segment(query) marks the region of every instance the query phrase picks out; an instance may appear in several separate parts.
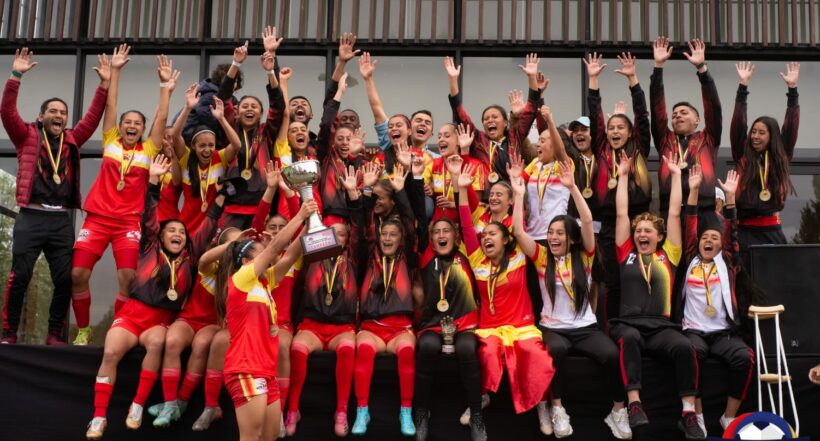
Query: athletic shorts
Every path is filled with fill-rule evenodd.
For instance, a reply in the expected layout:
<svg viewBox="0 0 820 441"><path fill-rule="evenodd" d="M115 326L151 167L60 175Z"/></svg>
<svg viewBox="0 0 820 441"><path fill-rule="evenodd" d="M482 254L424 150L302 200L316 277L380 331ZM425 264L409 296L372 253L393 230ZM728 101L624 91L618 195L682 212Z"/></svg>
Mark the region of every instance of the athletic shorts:
<svg viewBox="0 0 820 441"><path fill-rule="evenodd" d="M322 350L328 350L328 347L331 340L342 333L351 332L355 332L355 324L333 324L323 323L307 318L306 318L298 325L298 331L306 331L311 333L317 337L322 344Z"/></svg>
<svg viewBox="0 0 820 441"><path fill-rule="evenodd" d="M144 332L149 329L156 326L162 326L167 328L173 319L174 311L153 307L142 302L136 299L129 299L120 309L115 315L111 328L121 327L138 337Z"/></svg>
<svg viewBox="0 0 820 441"><path fill-rule="evenodd" d="M141 236L140 218L128 219L117 219L92 213L88 213L75 242L74 249L85 251L99 258L111 243L118 269L136 269ZM96 261L88 262L81 254L78 259L75 252L74 266L91 269Z"/></svg>
<svg viewBox="0 0 820 441"><path fill-rule="evenodd" d="M407 325L392 323L389 322L397 322L397 320L392 320L387 323L377 320L363 320L360 326L360 331L366 331L373 334L382 340L385 344L389 344L395 338L405 334L413 335L412 326L409 318L407 318Z"/></svg>
<svg viewBox="0 0 820 441"><path fill-rule="evenodd" d="M275 376L269 376L255 377L249 374L224 374L226 390L227 388L236 409L246 404L254 397L267 393L267 405L270 405L280 399L280 393L277 380Z"/></svg>
<svg viewBox="0 0 820 441"><path fill-rule="evenodd" d="M195 334L205 327L213 325L216 325L216 321L208 321L191 318L180 315L177 317L176 321L184 322L193 330Z"/></svg>
<svg viewBox="0 0 820 441"><path fill-rule="evenodd" d="M292 336L294 333L294 327L291 321L281 321L277 319L277 326L280 330L284 330L289 332Z"/></svg>

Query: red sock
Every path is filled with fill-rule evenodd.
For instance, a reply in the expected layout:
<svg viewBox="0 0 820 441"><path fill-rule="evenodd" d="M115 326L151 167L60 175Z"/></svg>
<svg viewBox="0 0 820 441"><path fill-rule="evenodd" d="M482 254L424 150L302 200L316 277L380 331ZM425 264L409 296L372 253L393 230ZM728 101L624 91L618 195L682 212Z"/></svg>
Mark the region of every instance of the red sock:
<svg viewBox="0 0 820 441"><path fill-rule="evenodd" d="M305 380L309 350L303 345L295 342L291 347L291 386L287 402L287 411L298 411L300 397Z"/></svg>
<svg viewBox="0 0 820 441"><path fill-rule="evenodd" d="M355 361L355 351L352 344L344 343L337 347L336 352L337 359L336 364L336 371L337 405L336 412L347 412L353 378L354 365Z"/></svg>
<svg viewBox="0 0 820 441"><path fill-rule="evenodd" d="M201 382L203 375L201 374L190 372L186 372L181 387L180 387L178 399L181 401L186 402L190 401L191 396L193 392Z"/></svg>
<svg viewBox="0 0 820 441"><path fill-rule="evenodd" d="M113 385L101 382L96 382L94 388L94 418L99 417L105 418L110 399L113 389Z"/></svg>
<svg viewBox="0 0 820 441"><path fill-rule="evenodd" d="M90 291L87 290L80 293L72 293L72 304L78 328L84 328L89 326L90 319L89 321L91 298Z"/></svg>
<svg viewBox="0 0 820 441"><path fill-rule="evenodd" d="M397 349L398 371L400 387L400 391L401 407L411 407L414 393L415 365L414 345L410 344L406 344Z"/></svg>
<svg viewBox="0 0 820 441"><path fill-rule="evenodd" d="M368 342L364 342L357 345L355 359L354 377L355 393L358 407L368 407L370 386L372 378L375 355L376 352L374 346Z"/></svg>
<svg viewBox="0 0 820 441"><path fill-rule="evenodd" d="M180 368L163 368L161 372L161 381L164 400L166 402L175 401L178 396L178 390L181 373Z"/></svg>
<svg viewBox="0 0 820 441"><path fill-rule="evenodd" d="M212 369L206 369L204 391L205 399L205 405L208 407L219 407L219 397L224 379L223 371Z"/></svg>
<svg viewBox="0 0 820 441"><path fill-rule="evenodd" d="M277 377L277 381L280 391L280 404L283 412L285 410L285 406L287 399L290 386L290 378Z"/></svg>
<svg viewBox="0 0 820 441"><path fill-rule="evenodd" d="M142 369L140 375L137 391L133 401L135 403L144 406L147 399L158 377L158 373Z"/></svg>
<svg viewBox="0 0 820 441"><path fill-rule="evenodd" d="M129 300L128 296L120 292L121 293L118 293L115 299L114 308L114 313L116 314L125 303Z"/></svg>

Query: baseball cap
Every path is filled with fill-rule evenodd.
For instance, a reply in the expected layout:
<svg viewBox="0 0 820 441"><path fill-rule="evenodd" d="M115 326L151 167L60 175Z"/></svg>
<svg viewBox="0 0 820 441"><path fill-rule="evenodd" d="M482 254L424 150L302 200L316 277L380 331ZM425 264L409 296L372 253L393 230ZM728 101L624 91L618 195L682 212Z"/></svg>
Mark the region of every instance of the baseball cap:
<svg viewBox="0 0 820 441"><path fill-rule="evenodd" d="M581 126L588 128L590 127L590 119L586 116L581 116L575 120L570 123L569 126L570 131L574 131L578 129L580 125Z"/></svg>

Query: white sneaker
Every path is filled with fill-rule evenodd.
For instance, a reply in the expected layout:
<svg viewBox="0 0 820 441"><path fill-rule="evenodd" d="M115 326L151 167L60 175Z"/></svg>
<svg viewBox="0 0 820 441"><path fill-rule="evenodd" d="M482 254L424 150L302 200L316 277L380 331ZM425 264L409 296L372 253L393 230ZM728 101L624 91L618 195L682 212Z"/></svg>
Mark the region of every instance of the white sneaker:
<svg viewBox="0 0 820 441"><path fill-rule="evenodd" d="M726 417L724 413L723 416L722 414L719 421L724 431L735 419L735 417Z"/></svg>
<svg viewBox="0 0 820 441"><path fill-rule="evenodd" d="M280 420L279 433L278 438L281 439L286 437L287 435L286 434L284 422L284 413L283 411L280 415Z"/></svg>
<svg viewBox="0 0 820 441"><path fill-rule="evenodd" d="M87 440L97 440L101 439L106 428L106 418L102 417L94 417L88 425L86 436Z"/></svg>
<svg viewBox="0 0 820 441"><path fill-rule="evenodd" d="M467 426L470 424L470 414L471 416L469 406L460 417L459 421L462 425ZM490 398L488 394L483 394L481 398L481 408L483 409L489 406L490 402Z"/></svg>
<svg viewBox="0 0 820 441"><path fill-rule="evenodd" d="M540 401L537 406L537 413L541 432L545 435L548 436L553 434L553 428L548 406L546 401Z"/></svg>
<svg viewBox="0 0 820 441"><path fill-rule="evenodd" d="M707 433L705 425L704 417L702 413L696 413L696 417L698 425L701 429L703 432L704 436L707 436Z"/></svg>
<svg viewBox="0 0 820 441"><path fill-rule="evenodd" d="M607 416L604 421L610 428L614 437L618 439L627 440L632 439L632 432L629 423L627 409L623 408L617 411L612 410Z"/></svg>
<svg viewBox="0 0 820 441"><path fill-rule="evenodd" d="M127 428L134 430L139 429L141 425L143 417L143 406L132 402L126 420L126 424Z"/></svg>
<svg viewBox="0 0 820 441"><path fill-rule="evenodd" d="M551 415L554 431L556 438L563 438L572 435L573 431L572 427L570 424L570 418L563 407L552 406Z"/></svg>

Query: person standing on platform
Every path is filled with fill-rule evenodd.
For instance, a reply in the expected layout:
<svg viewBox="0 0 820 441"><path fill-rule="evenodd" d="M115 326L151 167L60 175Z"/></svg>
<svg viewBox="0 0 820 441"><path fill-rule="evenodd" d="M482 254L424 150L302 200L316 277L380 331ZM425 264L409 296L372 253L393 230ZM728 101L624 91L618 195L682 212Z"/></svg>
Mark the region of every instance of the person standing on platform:
<svg viewBox="0 0 820 441"><path fill-rule="evenodd" d="M33 54L26 47L15 52L11 75L4 87L0 117L17 154L16 202L20 209L12 234L12 267L8 280L3 315L3 335L0 343L16 343L23 301L39 255L43 252L48 263L54 288L49 317L47 344L52 345L64 344L62 336L71 296L71 269L74 239L74 228L69 210L80 208L81 203L79 165L79 149L90 137L99 124L104 111L111 77L111 64L104 54L98 56L99 65L94 68L100 78L100 82L87 112L73 128L67 128L68 108L66 102L59 98L50 98L42 103L37 122L25 123L19 114L16 102L23 75L37 65L33 60Z"/></svg>

